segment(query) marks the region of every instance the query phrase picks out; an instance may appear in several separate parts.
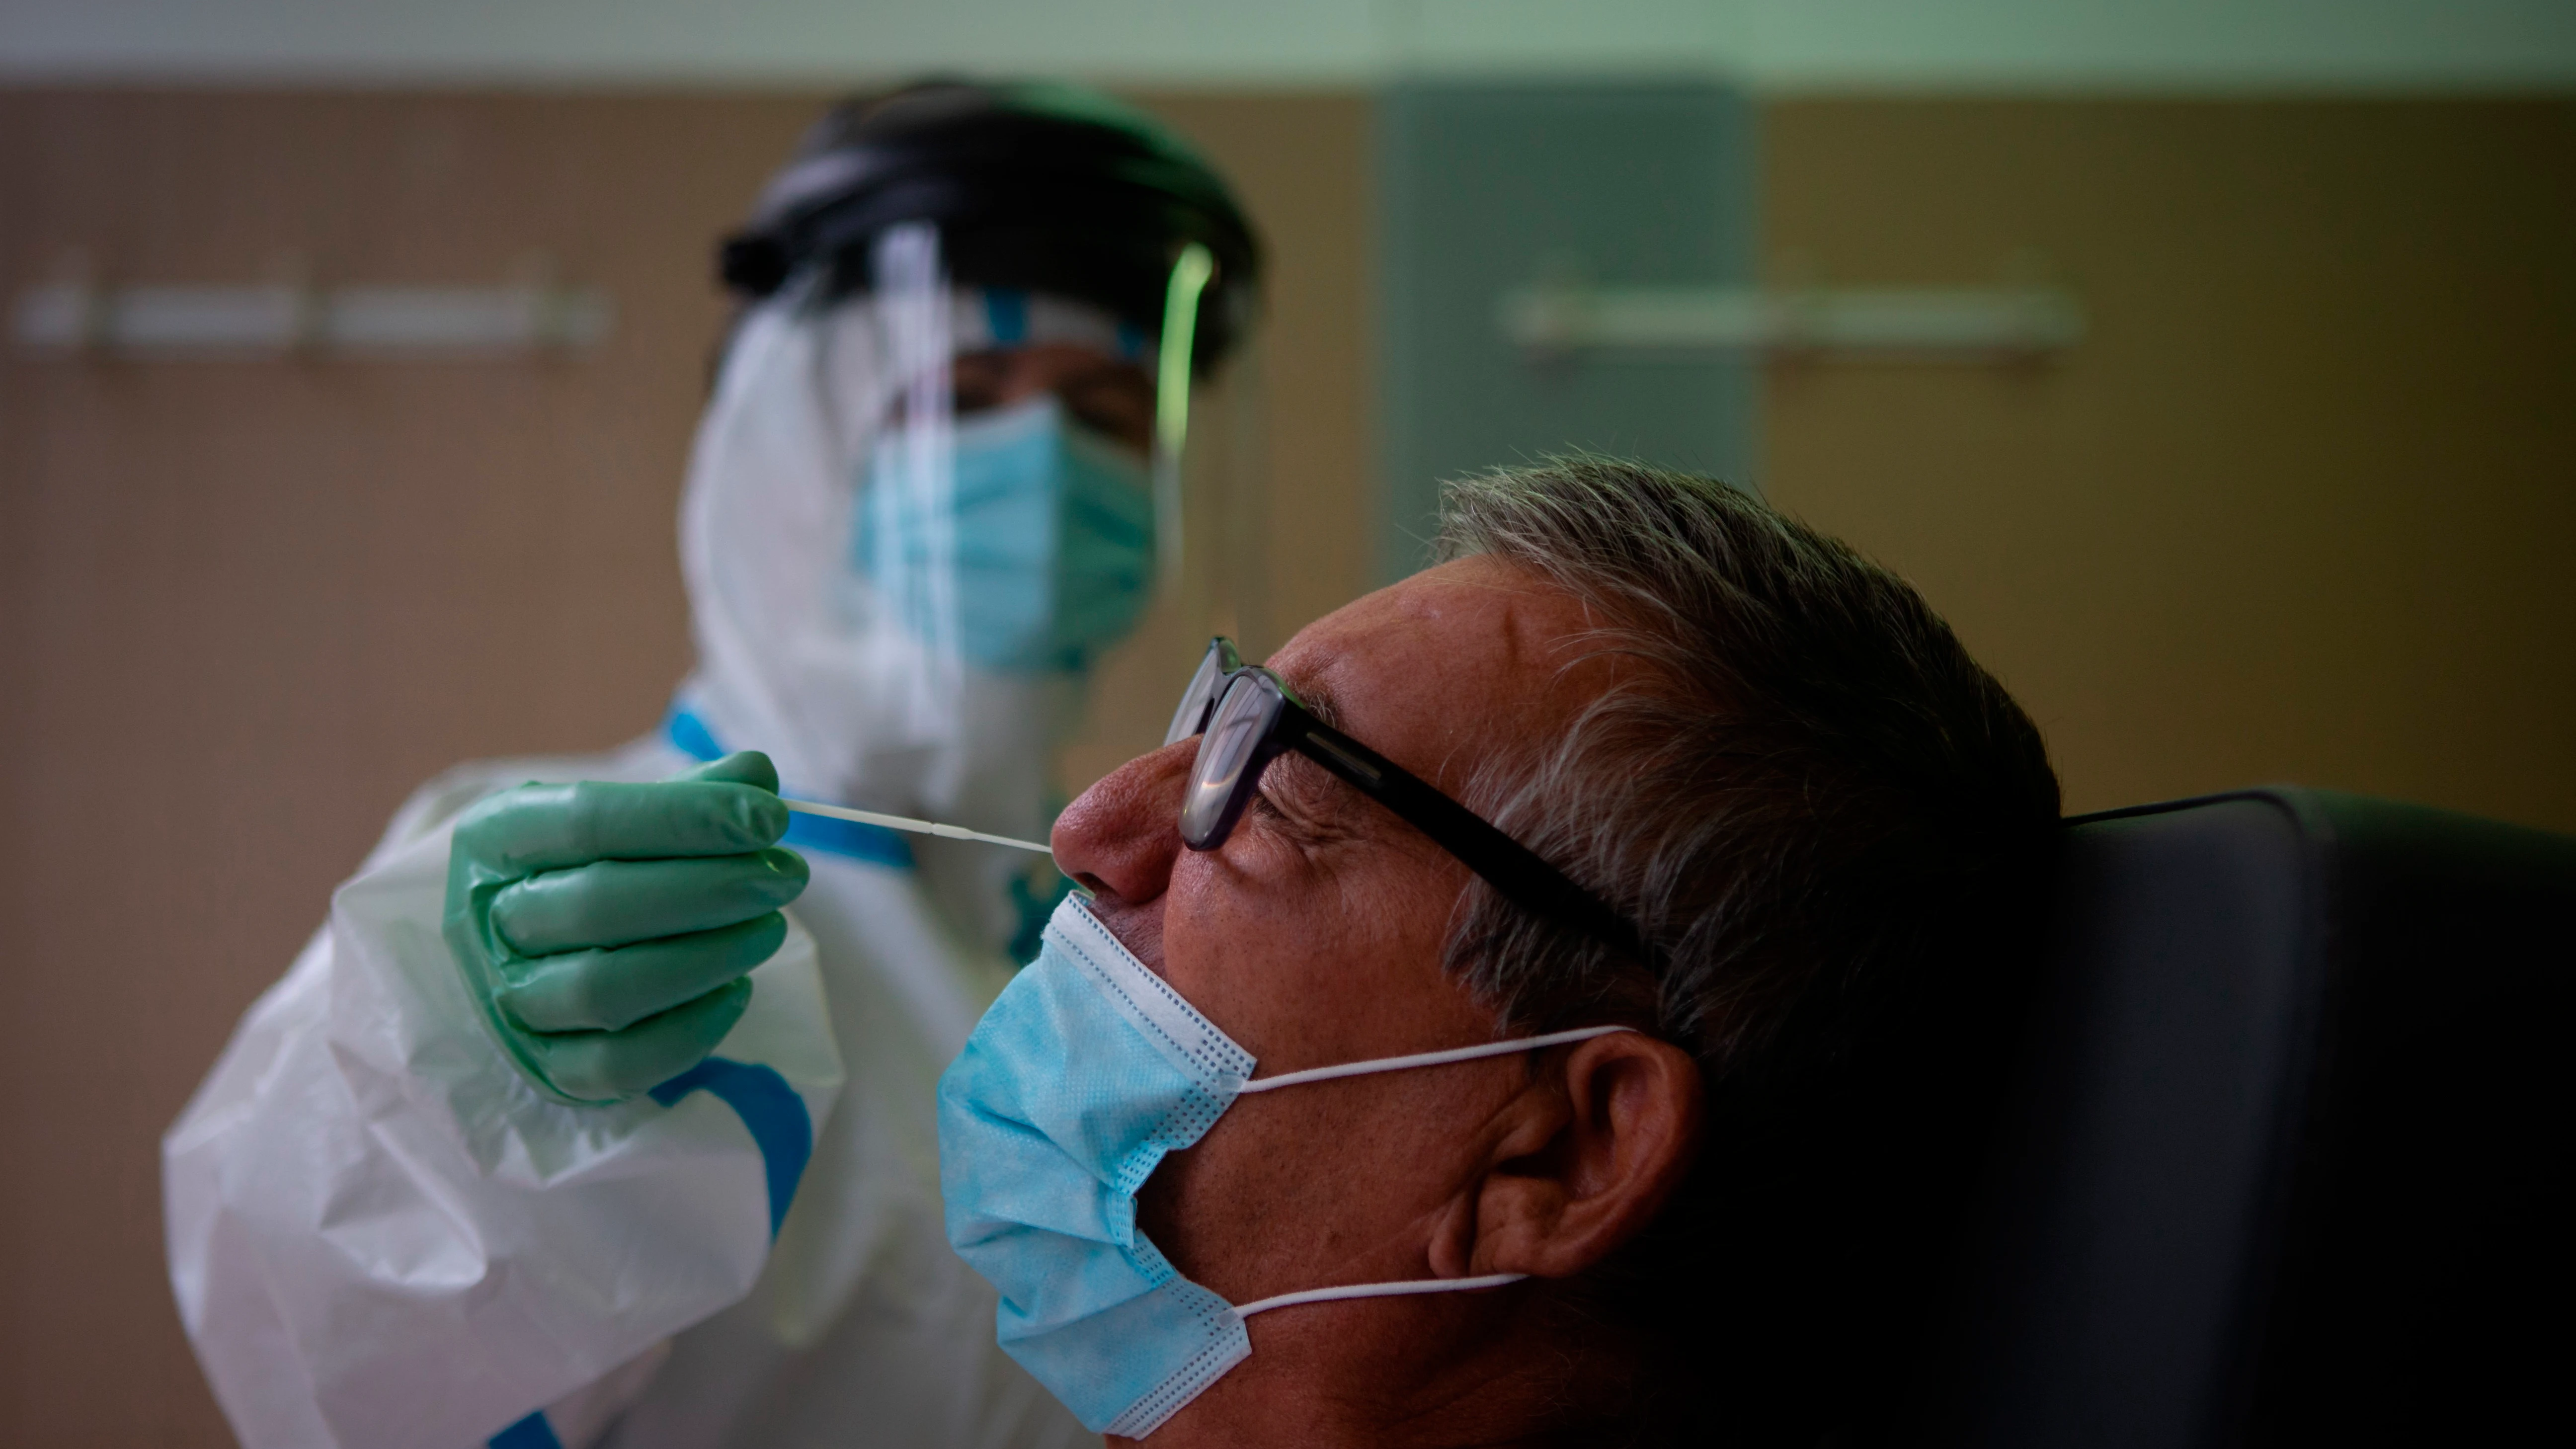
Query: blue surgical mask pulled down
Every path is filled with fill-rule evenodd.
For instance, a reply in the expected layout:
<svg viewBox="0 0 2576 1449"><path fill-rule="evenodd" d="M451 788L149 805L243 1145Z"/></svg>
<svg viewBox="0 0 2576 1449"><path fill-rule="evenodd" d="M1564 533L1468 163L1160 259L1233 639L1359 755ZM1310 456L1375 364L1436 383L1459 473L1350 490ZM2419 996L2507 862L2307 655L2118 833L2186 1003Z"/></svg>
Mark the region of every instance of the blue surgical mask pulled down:
<svg viewBox="0 0 2576 1449"><path fill-rule="evenodd" d="M1247 1317L1304 1302L1498 1287L1522 1274L1311 1288L1237 1306L1180 1275L1136 1226L1136 1193L1164 1156L1198 1142L1240 1095L1340 1076L1431 1066L1577 1040L1627 1028L1599 1027L1396 1058L1357 1062L1252 1080L1256 1060L1124 948L1076 899L1066 899L1050 919L1039 955L996 999L938 1085L938 1114L945 1227L952 1246L1000 1292L996 1331L1001 1346L1095 1432L1143 1438L1251 1353Z"/></svg>
<svg viewBox="0 0 2576 1449"><path fill-rule="evenodd" d="M945 528L919 500L921 493L898 486L906 460L901 437L888 436L873 449L857 516L852 564L872 581L919 578L944 546L953 556L957 646L964 659L991 671L1019 673L1084 668L1092 655L1127 632L1149 597L1154 575L1153 505L1147 465L1117 444L1070 421L1052 393L960 421L952 434L953 486ZM899 591L894 605L918 635L933 634L919 591Z"/></svg>

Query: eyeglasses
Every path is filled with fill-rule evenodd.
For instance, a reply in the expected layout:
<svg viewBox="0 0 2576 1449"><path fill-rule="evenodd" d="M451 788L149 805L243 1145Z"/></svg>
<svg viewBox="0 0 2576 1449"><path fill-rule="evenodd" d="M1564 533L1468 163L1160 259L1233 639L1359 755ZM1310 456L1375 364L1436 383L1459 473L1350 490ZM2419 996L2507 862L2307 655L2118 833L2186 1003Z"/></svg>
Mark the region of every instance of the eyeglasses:
<svg viewBox="0 0 2576 1449"><path fill-rule="evenodd" d="M1316 718L1273 671L1243 664L1232 640L1214 637L1172 717L1164 744L1204 734L1182 808L1179 831L1184 844L1196 851L1216 850L1232 834L1271 761L1292 749L1383 805L1456 857L1507 899L1543 917L1569 925L1647 965L1656 959L1633 924L1523 845L1424 781Z"/></svg>

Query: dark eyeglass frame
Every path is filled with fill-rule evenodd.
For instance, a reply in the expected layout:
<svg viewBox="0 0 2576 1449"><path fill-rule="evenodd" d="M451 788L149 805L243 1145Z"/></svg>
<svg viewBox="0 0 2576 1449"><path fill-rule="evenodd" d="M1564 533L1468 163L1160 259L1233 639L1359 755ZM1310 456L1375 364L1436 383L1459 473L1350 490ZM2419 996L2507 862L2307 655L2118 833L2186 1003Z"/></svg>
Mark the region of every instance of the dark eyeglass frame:
<svg viewBox="0 0 2576 1449"><path fill-rule="evenodd" d="M1217 636L1194 674L1166 732L1167 745L1222 725L1223 749L1204 739L1183 804L1180 835L1191 850L1206 851L1220 847L1244 814L1270 762L1292 749L1385 807L1450 853L1517 906L1576 929L1650 967L1659 960L1632 923L1522 844L1420 778L1316 718L1272 670L1244 665L1231 639ZM1233 743L1246 730L1258 732L1247 750Z"/></svg>

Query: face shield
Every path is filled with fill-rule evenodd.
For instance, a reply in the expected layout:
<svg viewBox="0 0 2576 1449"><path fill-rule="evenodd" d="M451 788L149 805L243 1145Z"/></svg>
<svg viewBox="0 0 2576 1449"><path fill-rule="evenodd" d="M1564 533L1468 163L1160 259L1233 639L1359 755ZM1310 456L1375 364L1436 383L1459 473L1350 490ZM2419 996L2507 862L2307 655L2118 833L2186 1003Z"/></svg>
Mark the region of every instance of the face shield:
<svg viewBox="0 0 2576 1449"><path fill-rule="evenodd" d="M1159 578L1177 575L1184 535L1181 461L1187 437L1189 371L1159 361L1139 331L1086 304L1040 293L951 287L941 272L933 228L902 225L880 237L871 262L893 378L891 408L875 431L860 491L854 585L904 622L922 645L924 699L954 699L953 675L965 665L1001 673L1078 673L1131 627ZM1174 269L1173 295L1188 298L1177 352L1166 347L1160 357L1185 363L1197 292L1208 270L1204 251L1189 248Z"/></svg>
<svg viewBox="0 0 2576 1449"><path fill-rule="evenodd" d="M942 265L937 227L906 223L872 239L867 289L829 301L820 273L794 279L742 319L700 436L683 516L683 549L702 656L688 693L719 738L768 749L794 786L867 808L936 813L1004 832L1038 823L976 809L979 795L1044 796L1044 768L1089 665L1132 629L1157 590L1191 576L1179 542L1192 534L1184 480L1190 428L1190 331L1211 266L1203 248L1183 248L1171 273L1165 346L1092 304L1047 293L953 286Z"/></svg>

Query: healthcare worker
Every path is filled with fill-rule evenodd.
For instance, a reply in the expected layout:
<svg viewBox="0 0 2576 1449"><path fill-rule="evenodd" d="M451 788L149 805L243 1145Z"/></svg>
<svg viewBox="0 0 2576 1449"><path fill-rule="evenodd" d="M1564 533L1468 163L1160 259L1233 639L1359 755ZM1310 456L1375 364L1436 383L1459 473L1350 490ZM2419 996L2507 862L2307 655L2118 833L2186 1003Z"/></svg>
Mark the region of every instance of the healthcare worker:
<svg viewBox="0 0 2576 1449"><path fill-rule="evenodd" d="M1093 659L1132 624L1170 558L1186 392L1242 334L1255 299L1256 243L1221 178L1163 127L1100 96L1067 88L931 83L835 110L811 135L722 255L725 279L745 298L695 445L680 531L699 659L660 729L607 756L473 763L433 780L406 804L288 974L257 1002L164 1143L168 1253L185 1327L236 1432L248 1446L1040 1445L1080 1441L1081 1428L994 1345L994 1296L945 1246L938 1190L934 1084L1061 894L1044 857L786 813L775 792L1043 840L1051 817L1049 761Z"/></svg>

